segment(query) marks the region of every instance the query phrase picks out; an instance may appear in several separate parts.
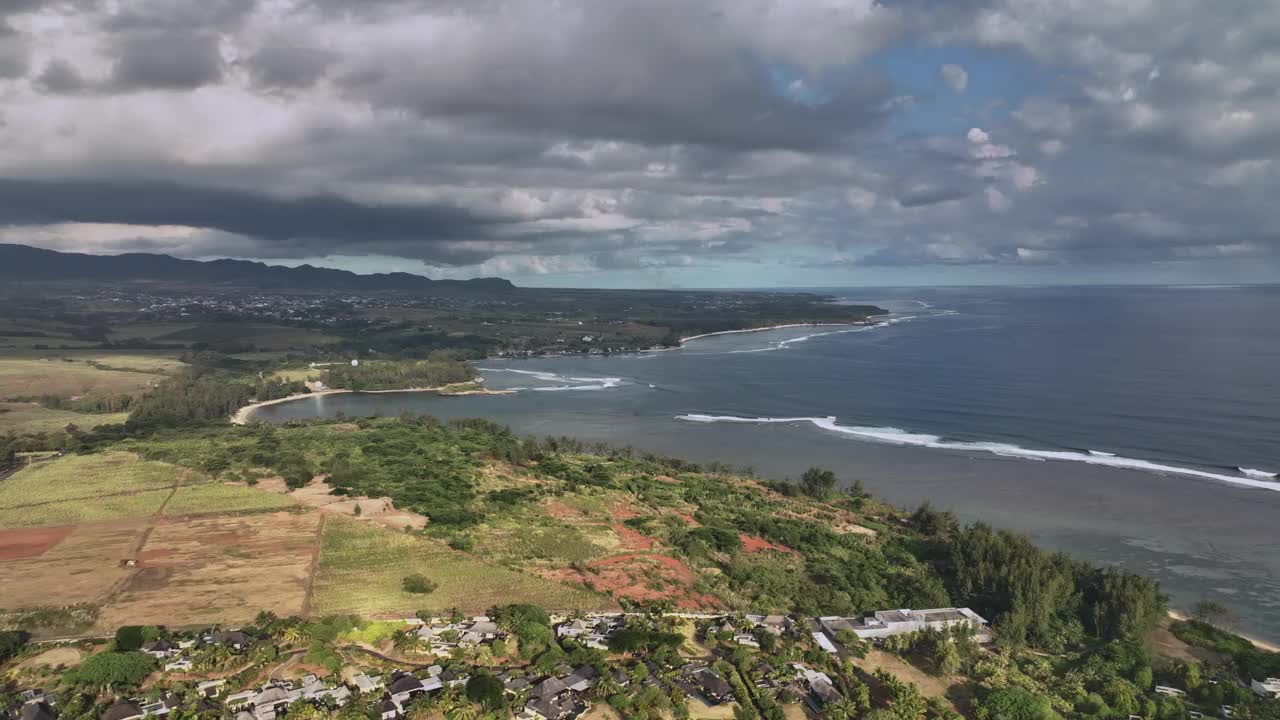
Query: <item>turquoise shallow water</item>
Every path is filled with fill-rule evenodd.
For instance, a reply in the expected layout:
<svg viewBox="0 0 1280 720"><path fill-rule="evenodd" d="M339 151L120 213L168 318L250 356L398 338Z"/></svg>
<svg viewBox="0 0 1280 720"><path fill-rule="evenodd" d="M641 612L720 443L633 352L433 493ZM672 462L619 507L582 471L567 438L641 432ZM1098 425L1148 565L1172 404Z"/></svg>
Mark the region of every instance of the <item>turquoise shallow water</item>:
<svg viewBox="0 0 1280 720"><path fill-rule="evenodd" d="M336 395L263 408L254 417L271 420L318 415L428 412L443 417L486 416L526 433L570 435L745 466L778 478L797 475L810 465L826 465L894 502L910 505L927 498L966 517L1024 530L1046 545L1156 575L1178 605L1214 597L1236 610L1242 629L1280 640L1280 487L1266 477L1280 466L1280 288L1100 288L1096 289L832 290L849 301L871 301L894 311L895 323L870 330L803 328L705 338L676 351L613 357L569 357L481 364L488 385L521 390L510 396L443 398L422 394Z"/></svg>

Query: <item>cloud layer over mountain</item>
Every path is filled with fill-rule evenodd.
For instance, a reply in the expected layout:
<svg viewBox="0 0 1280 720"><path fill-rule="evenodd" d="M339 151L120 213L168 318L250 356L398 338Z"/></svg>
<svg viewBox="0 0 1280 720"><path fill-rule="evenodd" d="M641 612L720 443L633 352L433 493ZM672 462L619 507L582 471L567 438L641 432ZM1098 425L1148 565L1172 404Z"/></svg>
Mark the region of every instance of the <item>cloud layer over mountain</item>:
<svg viewBox="0 0 1280 720"><path fill-rule="evenodd" d="M89 252L160 251L187 257L226 256L294 261L329 257L336 265L406 266L446 275L542 276L583 284L635 283L651 274L694 284L752 284L761 276L830 283L889 278L999 277L1267 279L1280 264L1280 14L1268 0L1215 4L1185 0L699 0L361 0L7 0L0 9L0 240Z"/></svg>

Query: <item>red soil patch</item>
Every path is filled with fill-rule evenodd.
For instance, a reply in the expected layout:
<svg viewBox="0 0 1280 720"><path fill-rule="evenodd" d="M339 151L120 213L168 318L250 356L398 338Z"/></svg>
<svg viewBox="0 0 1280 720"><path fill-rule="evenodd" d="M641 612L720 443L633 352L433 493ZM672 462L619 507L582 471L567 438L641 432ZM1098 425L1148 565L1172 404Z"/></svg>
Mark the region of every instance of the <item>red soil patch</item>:
<svg viewBox="0 0 1280 720"><path fill-rule="evenodd" d="M622 524L614 524L610 527L622 539L623 545L626 549L636 551L643 551L652 549L654 545L655 541L651 538L633 529Z"/></svg>
<svg viewBox="0 0 1280 720"><path fill-rule="evenodd" d="M567 568L543 571L543 575L552 579L589 585L599 591L608 593L618 598L625 598L635 601L670 600L683 610L716 607L719 602L713 597L692 592L692 586L695 581L694 572L682 562L670 556L655 554L628 553L603 559L590 564L586 573Z"/></svg>
<svg viewBox="0 0 1280 720"><path fill-rule="evenodd" d="M768 550L790 553L794 552L791 548L765 540L766 539L756 536L751 536L739 533L739 536L743 544L744 551L750 553L760 552Z"/></svg>
<svg viewBox="0 0 1280 720"><path fill-rule="evenodd" d="M74 525L68 526L0 530L0 560L13 560L37 557L56 545L76 529Z"/></svg>
<svg viewBox="0 0 1280 720"><path fill-rule="evenodd" d="M701 527L701 523L696 520L691 514L686 513L676 515L688 525L692 527Z"/></svg>
<svg viewBox="0 0 1280 720"><path fill-rule="evenodd" d="M623 503L616 503L611 509L611 515L614 520L620 521L639 517L639 515L629 504Z"/></svg>
<svg viewBox="0 0 1280 720"><path fill-rule="evenodd" d="M682 484L682 482L670 476L661 475L654 478L658 481L669 484Z"/></svg>
<svg viewBox="0 0 1280 720"><path fill-rule="evenodd" d="M570 519L579 520L584 518L583 514L576 509L558 500L547 500L546 507L547 514L551 517L557 519Z"/></svg>

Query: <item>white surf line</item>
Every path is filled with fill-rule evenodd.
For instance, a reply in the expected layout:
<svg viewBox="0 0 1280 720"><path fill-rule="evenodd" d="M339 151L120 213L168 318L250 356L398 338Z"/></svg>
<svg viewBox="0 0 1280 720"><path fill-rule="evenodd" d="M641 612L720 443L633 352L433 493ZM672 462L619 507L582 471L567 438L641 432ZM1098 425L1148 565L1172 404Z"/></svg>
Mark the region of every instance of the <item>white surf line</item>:
<svg viewBox="0 0 1280 720"><path fill-rule="evenodd" d="M722 416L699 414L677 415L678 420L706 423L782 424L809 423L821 429L868 441L939 449L984 452L996 455L1023 459L1068 461L1124 469L1142 470L1159 474L1173 474L1214 480L1254 488L1280 491L1280 483L1263 480L1257 476L1249 477L1235 476L1094 452L1037 450L1006 443L947 441L936 435L908 432L898 428L884 427L842 426L837 424L835 416L819 417L791 417L785 418Z"/></svg>
<svg viewBox="0 0 1280 720"><path fill-rule="evenodd" d="M581 390L602 390L614 388L624 383L621 377L583 377L567 376L545 371L538 371L504 368L478 368L478 372L506 372L530 376L548 382L554 382L563 384L548 387L508 388L517 391L551 392ZM571 385L570 382L583 384Z"/></svg>

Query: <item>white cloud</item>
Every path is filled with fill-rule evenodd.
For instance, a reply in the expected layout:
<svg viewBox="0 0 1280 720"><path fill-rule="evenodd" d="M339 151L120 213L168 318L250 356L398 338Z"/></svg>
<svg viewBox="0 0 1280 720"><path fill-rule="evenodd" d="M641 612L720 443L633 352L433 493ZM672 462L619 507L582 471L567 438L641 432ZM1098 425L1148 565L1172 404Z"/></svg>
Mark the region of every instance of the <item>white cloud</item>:
<svg viewBox="0 0 1280 720"><path fill-rule="evenodd" d="M986 202L989 209L996 212L1004 212L1010 209L1012 204L1008 197L998 189L994 187L987 187L984 191Z"/></svg>
<svg viewBox="0 0 1280 720"><path fill-rule="evenodd" d="M953 64L944 64L940 69L940 73L942 77L955 93L964 93L968 86L969 78L967 71L963 67Z"/></svg>
<svg viewBox="0 0 1280 720"><path fill-rule="evenodd" d="M966 136L969 142L975 144L984 144L988 142L990 138L989 134L981 129L973 126L968 132Z"/></svg>

